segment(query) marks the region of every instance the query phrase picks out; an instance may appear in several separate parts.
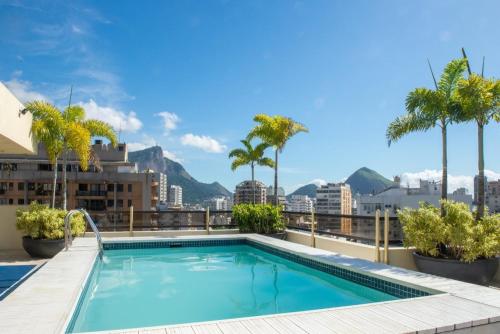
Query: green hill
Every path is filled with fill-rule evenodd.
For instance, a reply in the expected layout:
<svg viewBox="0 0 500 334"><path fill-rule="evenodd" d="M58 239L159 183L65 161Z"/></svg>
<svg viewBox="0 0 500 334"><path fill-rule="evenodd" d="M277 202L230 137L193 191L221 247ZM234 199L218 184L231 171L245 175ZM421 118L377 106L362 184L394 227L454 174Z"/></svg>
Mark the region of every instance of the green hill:
<svg viewBox="0 0 500 334"><path fill-rule="evenodd" d="M293 192L291 194L287 195L287 198L290 199L292 195L306 195L312 198L315 198L316 196L316 189L319 187L315 184L308 184L297 189Z"/></svg>
<svg viewBox="0 0 500 334"><path fill-rule="evenodd" d="M351 190L353 194L359 193L362 194L366 194L377 193L389 187L394 185L394 183L380 174L375 171L365 167L362 167L352 174L345 182L351 186Z"/></svg>
<svg viewBox="0 0 500 334"><path fill-rule="evenodd" d="M167 176L167 181L168 185L180 185L183 189L183 202L188 203L200 203L207 199L217 196L232 196L232 193L217 182L209 183L203 183L198 181L189 174L180 163L176 162L164 157L161 147L157 146L142 150L128 153L129 161L138 163L139 170L151 169L155 171L164 172Z"/></svg>

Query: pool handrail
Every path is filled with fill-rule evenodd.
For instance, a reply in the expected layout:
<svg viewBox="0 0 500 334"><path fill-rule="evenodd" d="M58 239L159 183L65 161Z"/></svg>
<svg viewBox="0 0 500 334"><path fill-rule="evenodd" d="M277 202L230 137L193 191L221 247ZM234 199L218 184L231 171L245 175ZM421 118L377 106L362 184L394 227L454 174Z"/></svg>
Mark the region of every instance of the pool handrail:
<svg viewBox="0 0 500 334"><path fill-rule="evenodd" d="M86 221L90 226L94 233L96 237L98 245L100 258L102 259L103 248L101 235L97 227L91 217L85 209L82 208L78 209L74 209L69 211L66 215L64 219L65 227L64 225L65 239L65 250L67 251L70 245L72 245L72 237L70 219L75 213L82 213Z"/></svg>

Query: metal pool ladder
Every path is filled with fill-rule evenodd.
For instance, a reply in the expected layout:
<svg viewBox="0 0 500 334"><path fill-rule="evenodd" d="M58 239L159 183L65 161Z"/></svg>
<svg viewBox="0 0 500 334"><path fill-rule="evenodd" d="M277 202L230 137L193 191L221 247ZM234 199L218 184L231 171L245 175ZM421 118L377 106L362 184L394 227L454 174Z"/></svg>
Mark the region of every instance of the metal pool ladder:
<svg viewBox="0 0 500 334"><path fill-rule="evenodd" d="M82 209L73 209L67 213L64 219L65 245L65 250L67 251L69 246L72 244L72 237L70 219L74 214L79 212L83 214L85 219L90 226L94 233L96 237L98 245L99 251L99 256L102 260L103 249L102 240L99 230L92 219L86 210L81 208Z"/></svg>

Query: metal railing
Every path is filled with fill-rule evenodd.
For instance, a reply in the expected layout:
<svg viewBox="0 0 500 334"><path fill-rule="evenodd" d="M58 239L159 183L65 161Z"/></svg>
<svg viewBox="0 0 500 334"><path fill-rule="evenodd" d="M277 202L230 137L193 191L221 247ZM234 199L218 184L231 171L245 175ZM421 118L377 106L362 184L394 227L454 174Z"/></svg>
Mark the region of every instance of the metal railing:
<svg viewBox="0 0 500 334"><path fill-rule="evenodd" d="M99 231L93 220L87 211L83 209L75 209L68 212L65 217L64 220L65 225L64 229L65 235L65 250L67 251L70 245L72 245L72 240L71 225L70 220L72 216L76 213L82 213L86 221L90 226L96 237L98 243L99 253L100 258L102 259L103 247L102 243L102 239Z"/></svg>

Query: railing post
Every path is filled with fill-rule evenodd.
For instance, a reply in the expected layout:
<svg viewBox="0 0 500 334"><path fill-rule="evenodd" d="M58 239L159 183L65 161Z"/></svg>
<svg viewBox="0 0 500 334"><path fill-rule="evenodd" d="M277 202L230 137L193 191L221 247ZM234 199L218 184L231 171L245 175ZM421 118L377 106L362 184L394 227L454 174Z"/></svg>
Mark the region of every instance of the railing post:
<svg viewBox="0 0 500 334"><path fill-rule="evenodd" d="M311 223L311 247L315 248L315 221L314 208L312 208L311 213L312 220Z"/></svg>
<svg viewBox="0 0 500 334"><path fill-rule="evenodd" d="M375 215L375 250L376 254L375 258L376 262L380 262L380 211L381 210L377 209Z"/></svg>
<svg viewBox="0 0 500 334"><path fill-rule="evenodd" d="M210 229L209 225L210 221L210 210L208 206L206 209L206 211L205 222L207 234L210 234Z"/></svg>
<svg viewBox="0 0 500 334"><path fill-rule="evenodd" d="M389 231L389 211L386 209L385 208L384 215L384 263L387 264L388 264L388 251Z"/></svg>
<svg viewBox="0 0 500 334"><path fill-rule="evenodd" d="M134 216L133 218L134 213L133 206L130 206L129 221L129 232L130 236L133 236L133 228Z"/></svg>

